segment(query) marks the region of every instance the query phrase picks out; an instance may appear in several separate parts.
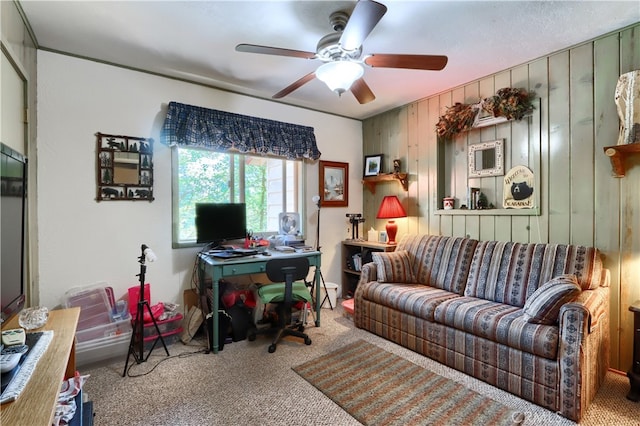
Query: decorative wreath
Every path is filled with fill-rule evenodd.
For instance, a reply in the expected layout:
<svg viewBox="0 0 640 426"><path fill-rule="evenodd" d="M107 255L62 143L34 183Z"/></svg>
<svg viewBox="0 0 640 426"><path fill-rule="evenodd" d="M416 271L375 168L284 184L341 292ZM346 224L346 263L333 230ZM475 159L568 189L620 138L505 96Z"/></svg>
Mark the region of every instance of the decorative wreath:
<svg viewBox="0 0 640 426"><path fill-rule="evenodd" d="M535 93L522 88L503 88L498 91L496 95L486 98L477 104L469 104L455 103L453 107L448 107L446 113L440 117L436 127L437 135L442 138L451 138L459 133L470 130L473 126L480 109L484 110L496 117L504 117L509 120L520 120L532 112L534 108L532 103L535 98Z"/></svg>
<svg viewBox="0 0 640 426"><path fill-rule="evenodd" d="M495 117L504 117L510 120L520 120L524 117L532 112L534 108L532 102L535 96L535 92L530 92L525 89L511 88L503 88L498 91L497 94L482 101L482 108L486 111L490 113Z"/></svg>
<svg viewBox="0 0 640 426"><path fill-rule="evenodd" d="M442 116L440 118L436 126L436 130L439 137L450 138L457 134L471 129L475 120L478 110L476 105L469 104L455 103L453 107L448 107L446 113Z"/></svg>

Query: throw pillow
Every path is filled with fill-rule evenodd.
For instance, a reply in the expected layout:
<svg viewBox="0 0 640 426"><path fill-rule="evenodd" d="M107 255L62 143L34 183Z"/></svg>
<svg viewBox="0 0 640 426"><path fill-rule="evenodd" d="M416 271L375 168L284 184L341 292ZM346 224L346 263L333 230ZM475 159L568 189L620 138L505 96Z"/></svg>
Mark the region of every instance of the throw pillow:
<svg viewBox="0 0 640 426"><path fill-rule="evenodd" d="M403 250L392 252L372 252L372 258L377 268L377 282L411 283L415 283L415 280L411 264L411 260L408 251Z"/></svg>
<svg viewBox="0 0 640 426"><path fill-rule="evenodd" d="M561 275L552 279L537 289L526 301L523 309L525 318L529 323L533 323L550 325L555 324L558 320L559 312L562 305L575 299L581 292L581 288L578 284L575 275Z"/></svg>

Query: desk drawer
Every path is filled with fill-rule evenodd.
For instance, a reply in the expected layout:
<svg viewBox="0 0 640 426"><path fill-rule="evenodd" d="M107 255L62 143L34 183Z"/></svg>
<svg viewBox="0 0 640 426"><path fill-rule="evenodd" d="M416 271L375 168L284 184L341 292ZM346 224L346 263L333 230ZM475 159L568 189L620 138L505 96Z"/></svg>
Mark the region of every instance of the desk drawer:
<svg viewBox="0 0 640 426"><path fill-rule="evenodd" d="M222 276L228 276L241 275L261 273L265 272L265 268L266 262L256 262L252 263L227 265L222 266Z"/></svg>

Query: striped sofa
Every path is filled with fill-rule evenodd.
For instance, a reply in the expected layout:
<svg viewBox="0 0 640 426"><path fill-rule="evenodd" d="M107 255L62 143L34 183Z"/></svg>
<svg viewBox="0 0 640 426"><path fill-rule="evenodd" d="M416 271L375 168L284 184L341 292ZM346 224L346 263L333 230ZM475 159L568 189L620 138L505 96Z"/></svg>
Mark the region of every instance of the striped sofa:
<svg viewBox="0 0 640 426"><path fill-rule="evenodd" d="M466 238L425 235L409 235L402 238L394 253L373 253L373 262L363 265L360 280L355 292L354 317L355 325L578 422L604 379L609 361L609 276L596 249L577 245L545 244L525 244L512 242L480 241Z"/></svg>

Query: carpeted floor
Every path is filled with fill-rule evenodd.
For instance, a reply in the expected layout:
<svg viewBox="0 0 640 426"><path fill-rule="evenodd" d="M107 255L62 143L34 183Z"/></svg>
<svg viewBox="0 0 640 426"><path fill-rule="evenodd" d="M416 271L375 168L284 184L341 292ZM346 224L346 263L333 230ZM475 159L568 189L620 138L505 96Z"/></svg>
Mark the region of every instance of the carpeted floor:
<svg viewBox="0 0 640 426"><path fill-rule="evenodd" d="M296 424L319 425L360 425L358 421L293 371L292 367L311 360L361 339L408 360L439 375L453 380L472 390L497 401L525 414L524 425L573 425L574 423L551 412L449 368L369 333L355 328L351 319L344 317L340 306L334 310L322 309L322 327L316 328L310 323L307 331L313 342L309 347L293 339L280 343L275 354L266 353L270 338L261 335L254 342L244 341L227 344L218 355L197 353L203 346L195 341L190 345L175 344L170 347L170 357L164 356L164 351L156 349L146 363L134 365L130 372L133 377L121 377L125 359L118 360L112 364L81 369L81 373L90 375L85 385L85 392L94 403L95 425L285 425ZM640 403L633 403L625 398L629 386L626 376L610 373L581 425L640 426ZM332 374L341 375L337 369Z"/></svg>

